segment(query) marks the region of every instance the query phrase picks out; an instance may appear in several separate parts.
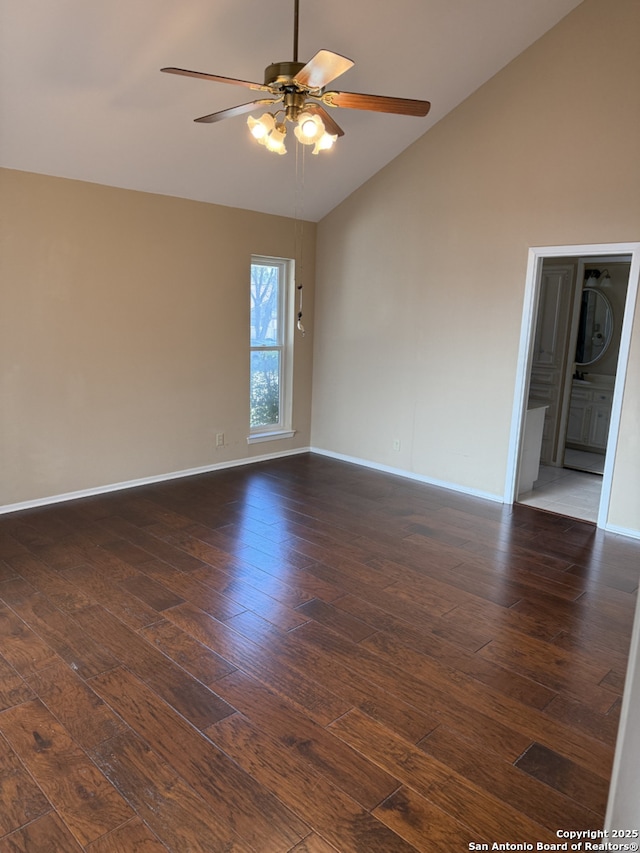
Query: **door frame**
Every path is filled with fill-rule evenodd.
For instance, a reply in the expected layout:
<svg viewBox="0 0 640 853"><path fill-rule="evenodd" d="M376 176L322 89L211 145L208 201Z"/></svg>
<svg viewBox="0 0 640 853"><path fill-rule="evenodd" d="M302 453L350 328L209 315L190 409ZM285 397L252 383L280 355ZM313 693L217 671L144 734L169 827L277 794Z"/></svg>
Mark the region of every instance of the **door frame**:
<svg viewBox="0 0 640 853"><path fill-rule="evenodd" d="M620 420L636 301L640 283L640 242L616 243L535 247L529 249L517 366L504 494L504 503L513 504L517 496L517 483L529 387L529 378L531 367L543 260L556 258L624 255L631 257L631 263L622 326L619 352L601 494L597 523L598 527L607 528L614 467L620 424Z"/></svg>

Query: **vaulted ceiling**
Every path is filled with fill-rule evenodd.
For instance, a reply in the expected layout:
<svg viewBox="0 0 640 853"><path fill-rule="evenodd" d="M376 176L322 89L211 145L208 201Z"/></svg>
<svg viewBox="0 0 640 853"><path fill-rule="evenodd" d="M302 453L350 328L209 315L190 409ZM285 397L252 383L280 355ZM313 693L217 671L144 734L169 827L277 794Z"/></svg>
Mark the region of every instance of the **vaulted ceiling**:
<svg viewBox="0 0 640 853"><path fill-rule="evenodd" d="M298 157L291 141L288 155L279 157L258 146L248 133L245 115L213 124L195 124L192 119L260 96L240 87L159 73L162 66L175 66L262 83L266 65L292 59L294 0L0 0L0 166L285 215L318 220L579 4L580 0L400 0L375 4L368 0L300 0L300 59L306 61L322 47L350 57L356 65L328 88L431 100L432 108L426 119L342 109L330 112L346 132L331 152Z"/></svg>

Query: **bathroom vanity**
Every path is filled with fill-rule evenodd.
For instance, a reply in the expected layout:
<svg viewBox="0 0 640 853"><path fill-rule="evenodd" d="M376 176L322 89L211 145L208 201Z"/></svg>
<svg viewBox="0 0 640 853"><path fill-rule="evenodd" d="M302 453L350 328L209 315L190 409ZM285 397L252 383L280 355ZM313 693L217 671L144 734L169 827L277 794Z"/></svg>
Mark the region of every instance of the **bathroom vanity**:
<svg viewBox="0 0 640 853"><path fill-rule="evenodd" d="M606 449L610 421L615 377L593 374L584 379L573 378L572 382L566 438L567 446L582 450L602 452Z"/></svg>

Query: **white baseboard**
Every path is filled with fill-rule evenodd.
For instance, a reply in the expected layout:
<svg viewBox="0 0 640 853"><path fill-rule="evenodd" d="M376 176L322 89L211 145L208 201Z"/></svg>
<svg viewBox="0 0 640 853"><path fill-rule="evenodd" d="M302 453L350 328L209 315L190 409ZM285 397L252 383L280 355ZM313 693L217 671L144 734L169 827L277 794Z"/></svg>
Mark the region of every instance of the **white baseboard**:
<svg viewBox="0 0 640 853"><path fill-rule="evenodd" d="M139 479L100 486L94 488L50 496L34 500L0 506L0 515L49 505L74 500L90 497L151 484L183 478L229 468L237 467L278 458L306 453L310 451L309 446L290 450L232 460L225 462L167 473Z"/></svg>
<svg viewBox="0 0 640 853"><path fill-rule="evenodd" d="M500 503L505 503L504 496L465 487L459 484L443 481L389 466L380 464L364 459L341 454L315 447L311 447L310 452L380 471L415 481L471 496Z"/></svg>
<svg viewBox="0 0 640 853"><path fill-rule="evenodd" d="M503 496L474 489L377 463L358 457L354 457L315 447L304 447L295 449L239 459L127 481L105 485L89 489L49 496L39 499L0 506L0 515L31 509L58 503L80 499L137 487L216 471L309 452L401 477L467 495L499 503L505 503ZM631 538L640 539L640 531L607 524L605 529L609 532Z"/></svg>
<svg viewBox="0 0 640 853"><path fill-rule="evenodd" d="M618 534L625 537L637 539L640 539L640 530L634 529L630 529L623 527L615 525L608 524L603 528L608 532Z"/></svg>

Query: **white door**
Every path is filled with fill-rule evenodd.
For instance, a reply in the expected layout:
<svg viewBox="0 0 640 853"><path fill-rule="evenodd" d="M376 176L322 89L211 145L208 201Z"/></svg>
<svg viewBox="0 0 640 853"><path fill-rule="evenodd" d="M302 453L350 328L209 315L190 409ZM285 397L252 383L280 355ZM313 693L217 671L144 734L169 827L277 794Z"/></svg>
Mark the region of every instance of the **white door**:
<svg viewBox="0 0 640 853"><path fill-rule="evenodd" d="M542 270L529 385L529 404L547 405L541 452L541 461L546 464L555 464L558 453L561 409L567 362L567 342L570 326L570 318L575 280L575 264L553 264L545 263Z"/></svg>

